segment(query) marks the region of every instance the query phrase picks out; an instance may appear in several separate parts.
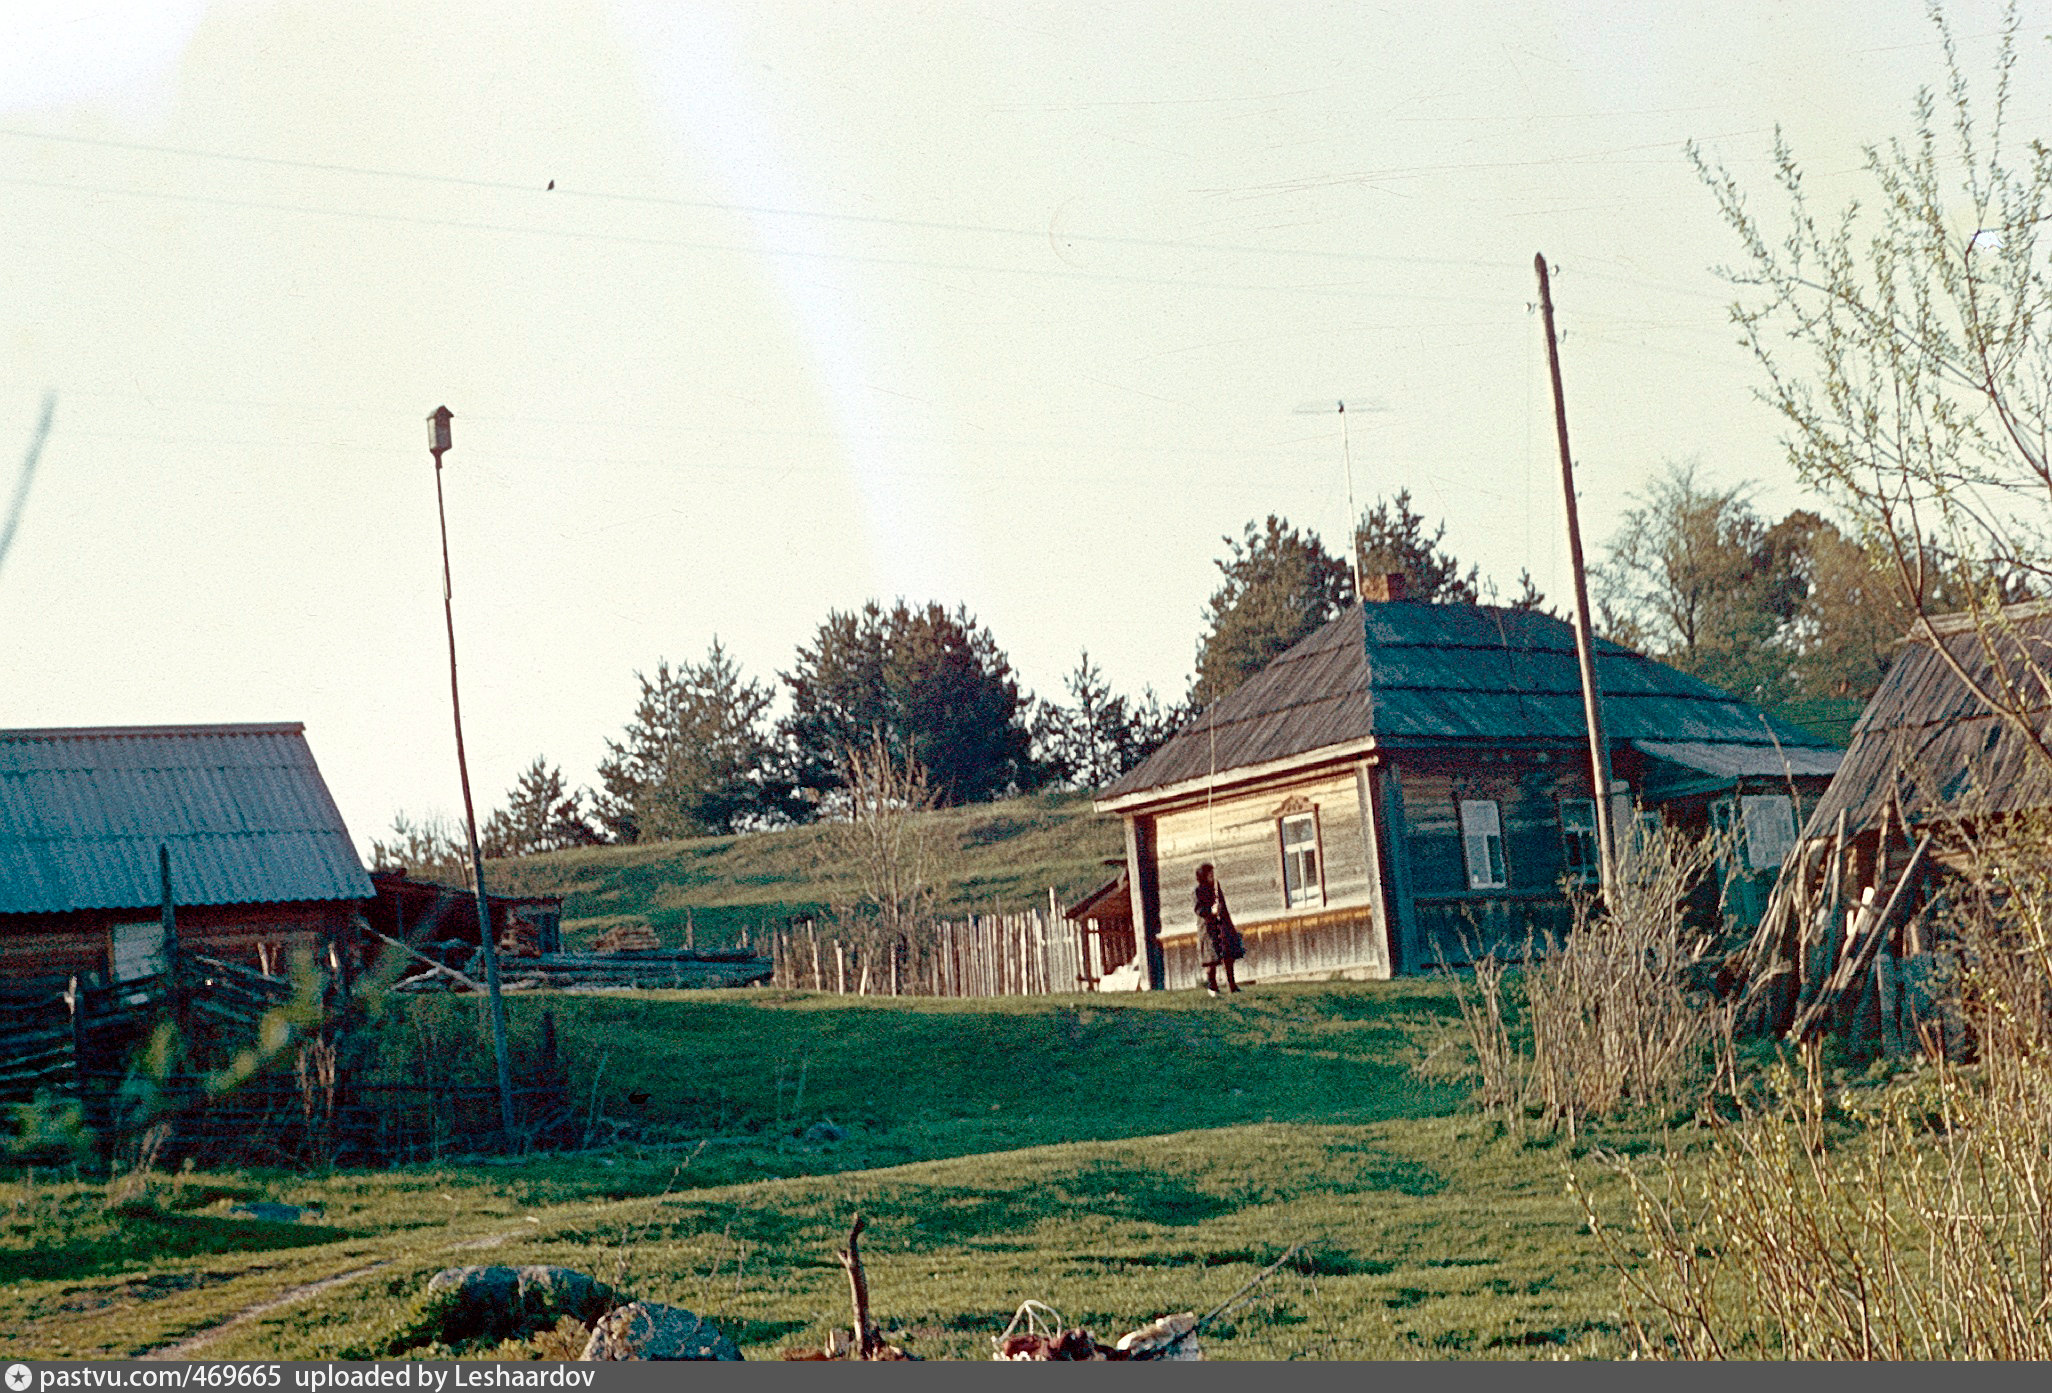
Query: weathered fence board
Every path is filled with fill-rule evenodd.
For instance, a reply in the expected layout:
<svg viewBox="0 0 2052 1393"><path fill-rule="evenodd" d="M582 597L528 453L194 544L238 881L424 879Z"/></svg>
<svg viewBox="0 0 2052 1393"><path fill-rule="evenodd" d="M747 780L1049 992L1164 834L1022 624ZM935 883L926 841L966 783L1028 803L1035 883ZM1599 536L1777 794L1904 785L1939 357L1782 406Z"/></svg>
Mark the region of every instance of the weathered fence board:
<svg viewBox="0 0 2052 1393"><path fill-rule="evenodd" d="M1091 989L1102 974L1102 965L1093 961L1082 933L1062 915L1060 902L1050 895L1049 906L1019 913L981 915L958 921L939 921L893 940L877 935L845 939L811 922L771 934L772 986L846 994L981 997L1067 993Z"/></svg>

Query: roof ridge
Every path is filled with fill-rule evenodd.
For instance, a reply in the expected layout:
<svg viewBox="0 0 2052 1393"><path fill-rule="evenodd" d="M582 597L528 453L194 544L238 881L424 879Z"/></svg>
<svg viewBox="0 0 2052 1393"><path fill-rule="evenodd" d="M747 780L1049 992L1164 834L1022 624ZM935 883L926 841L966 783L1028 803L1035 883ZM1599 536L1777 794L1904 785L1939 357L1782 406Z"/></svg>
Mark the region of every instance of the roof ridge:
<svg viewBox="0 0 2052 1393"><path fill-rule="evenodd" d="M183 737L198 735L232 736L266 734L304 734L304 722L278 722L36 728L0 729L0 740L32 740Z"/></svg>

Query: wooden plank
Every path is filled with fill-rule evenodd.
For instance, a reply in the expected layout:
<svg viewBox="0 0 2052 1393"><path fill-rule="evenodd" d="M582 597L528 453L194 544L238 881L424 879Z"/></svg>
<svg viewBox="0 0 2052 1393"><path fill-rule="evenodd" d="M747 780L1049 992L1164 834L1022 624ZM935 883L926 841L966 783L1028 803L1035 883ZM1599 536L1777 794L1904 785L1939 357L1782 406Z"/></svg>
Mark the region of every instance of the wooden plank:
<svg viewBox="0 0 2052 1393"><path fill-rule="evenodd" d="M1370 930L1371 954L1379 954L1379 961L1370 962L1384 976L1392 976L1395 957L1392 930L1394 921L1387 870L1386 844L1377 786L1379 781L1378 766L1364 760L1356 766L1356 793L1359 810L1361 840L1367 876L1369 903L1372 917Z"/></svg>
<svg viewBox="0 0 2052 1393"><path fill-rule="evenodd" d="M1396 951L1391 966L1392 973L1417 973L1432 965L1426 961L1410 872L1409 825L1406 815L1402 771L1394 763L1380 765L1385 804L1383 825L1389 865L1390 892L1397 924Z"/></svg>
<svg viewBox="0 0 2052 1393"><path fill-rule="evenodd" d="M1129 814L1124 818L1129 890L1133 923L1138 937L1143 966L1145 990L1164 990L1165 962L1161 939L1161 913L1157 867L1154 862L1153 820L1142 815Z"/></svg>

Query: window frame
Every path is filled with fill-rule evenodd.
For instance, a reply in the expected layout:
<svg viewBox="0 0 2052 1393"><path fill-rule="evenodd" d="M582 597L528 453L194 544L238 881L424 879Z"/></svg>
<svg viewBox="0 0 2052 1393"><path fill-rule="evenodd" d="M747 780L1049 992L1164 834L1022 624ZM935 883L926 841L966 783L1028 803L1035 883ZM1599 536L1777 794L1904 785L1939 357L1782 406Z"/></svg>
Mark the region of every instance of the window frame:
<svg viewBox="0 0 2052 1393"><path fill-rule="evenodd" d="M1765 875L1777 872L1800 840L1801 830L1794 800L1787 792L1741 793L1734 798L1733 817L1739 828L1744 845L1742 857L1744 867L1749 874ZM1781 831L1782 855L1764 864L1755 846L1755 831L1766 831L1765 823L1770 814L1784 825L1776 831Z"/></svg>
<svg viewBox="0 0 2052 1393"><path fill-rule="evenodd" d="M1507 856L1504 844L1501 808L1498 799L1458 799L1457 811L1468 890L1472 892L1506 890L1509 883ZM1481 809L1488 809L1488 821L1494 824L1493 829L1471 831L1471 816L1475 823L1482 822ZM1483 864L1478 877L1475 852L1479 841Z"/></svg>
<svg viewBox="0 0 2052 1393"><path fill-rule="evenodd" d="M1321 820L1317 805L1281 814L1276 821L1284 909L1291 910L1324 908L1327 902ZM1308 883L1299 871L1299 883L1293 890L1291 866L1293 858L1300 858L1307 849L1311 853L1314 876L1307 879L1316 883ZM1288 835L1291 824L1309 824L1311 831L1308 847L1300 842L1293 848Z"/></svg>
<svg viewBox="0 0 2052 1393"><path fill-rule="evenodd" d="M1601 870L1601 850L1596 818L1596 803L1594 797L1584 798L1563 796L1558 801L1564 860L1564 875L1581 882L1599 879ZM1586 826L1570 826L1570 809L1586 817Z"/></svg>

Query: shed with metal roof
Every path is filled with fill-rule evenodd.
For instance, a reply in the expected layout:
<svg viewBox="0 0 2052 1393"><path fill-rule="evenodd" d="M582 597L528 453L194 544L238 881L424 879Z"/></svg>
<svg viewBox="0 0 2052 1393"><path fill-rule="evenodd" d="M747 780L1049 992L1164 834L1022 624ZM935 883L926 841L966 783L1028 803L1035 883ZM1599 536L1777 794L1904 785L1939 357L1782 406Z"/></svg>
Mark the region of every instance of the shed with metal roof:
<svg viewBox="0 0 2052 1393"><path fill-rule="evenodd" d="M1564 885L1593 871L1594 817L1574 631L1550 614L1494 606L1397 602L1358 604L1274 659L1098 796L1097 807L1125 819L1133 912L1156 986L1191 985L1198 971L1195 910L1185 904L1197 865L1212 861L1249 949L1248 972L1266 980L1332 975L1383 976L1461 957L1472 945L1565 930L1569 909ZM1613 794L1671 822L1743 821L1760 871L1793 841L1802 799L1819 794L1839 759L1829 743L1701 680L1609 641L1597 640L1596 669L1613 757Z"/></svg>
<svg viewBox="0 0 2052 1393"><path fill-rule="evenodd" d="M344 937L372 887L299 723L0 730L0 972L77 974L106 981L147 974L164 953L160 913L168 878L180 941L212 956L276 966L299 948L319 952Z"/></svg>

